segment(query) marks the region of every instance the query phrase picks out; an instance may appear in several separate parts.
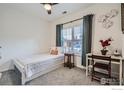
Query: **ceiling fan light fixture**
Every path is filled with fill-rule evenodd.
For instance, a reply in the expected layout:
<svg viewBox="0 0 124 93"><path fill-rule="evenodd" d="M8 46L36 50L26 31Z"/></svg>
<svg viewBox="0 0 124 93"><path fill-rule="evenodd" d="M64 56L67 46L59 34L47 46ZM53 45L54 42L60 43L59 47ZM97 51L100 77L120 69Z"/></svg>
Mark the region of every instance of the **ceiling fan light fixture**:
<svg viewBox="0 0 124 93"><path fill-rule="evenodd" d="M52 6L57 4L59 3L39 3L44 5L42 6L47 10L48 14L51 14Z"/></svg>
<svg viewBox="0 0 124 93"><path fill-rule="evenodd" d="M53 7L49 4L44 4L44 8L48 11L50 11L52 8Z"/></svg>

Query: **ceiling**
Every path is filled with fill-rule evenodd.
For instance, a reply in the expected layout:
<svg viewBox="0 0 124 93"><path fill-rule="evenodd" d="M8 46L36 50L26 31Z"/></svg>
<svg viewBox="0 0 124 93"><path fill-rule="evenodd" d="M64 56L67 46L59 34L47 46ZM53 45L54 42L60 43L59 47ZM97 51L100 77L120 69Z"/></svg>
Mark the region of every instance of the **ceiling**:
<svg viewBox="0 0 124 93"><path fill-rule="evenodd" d="M42 4L36 3L18 3L18 4L16 3L14 4L10 4L8 5L14 6L17 8L18 8L24 11L25 12L27 12L33 15L41 17L49 21L52 21L64 16L69 14L74 13L77 11L79 11L85 9L90 6L94 4L86 3L60 3L53 6L52 7L52 14L50 15L49 16L46 10L45 10ZM63 11L67 11L67 12L66 14L62 14ZM7 5L9 4L5 4Z"/></svg>

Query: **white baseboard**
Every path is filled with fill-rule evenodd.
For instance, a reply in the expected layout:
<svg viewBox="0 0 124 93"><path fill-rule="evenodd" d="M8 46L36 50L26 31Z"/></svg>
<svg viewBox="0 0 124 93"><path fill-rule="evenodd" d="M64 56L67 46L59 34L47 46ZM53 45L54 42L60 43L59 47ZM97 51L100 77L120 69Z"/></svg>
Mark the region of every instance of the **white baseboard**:
<svg viewBox="0 0 124 93"><path fill-rule="evenodd" d="M86 67L82 65L78 64L75 64L75 66L82 69L86 69Z"/></svg>

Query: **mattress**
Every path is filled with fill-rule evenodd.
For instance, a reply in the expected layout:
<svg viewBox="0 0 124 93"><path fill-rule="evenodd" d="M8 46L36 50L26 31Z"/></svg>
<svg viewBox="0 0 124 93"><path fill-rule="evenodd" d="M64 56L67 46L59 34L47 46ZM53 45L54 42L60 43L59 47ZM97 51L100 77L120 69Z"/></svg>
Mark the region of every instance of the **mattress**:
<svg viewBox="0 0 124 93"><path fill-rule="evenodd" d="M64 55L62 54L55 55L45 54L37 54L39 55L34 55L26 57L21 58L17 58L16 61L17 62L19 63L17 64L23 65L20 67L24 67L24 72L25 70L24 74L25 72L26 77L31 77L31 76L47 69L49 69L49 67L53 67L59 64L62 64L64 59Z"/></svg>

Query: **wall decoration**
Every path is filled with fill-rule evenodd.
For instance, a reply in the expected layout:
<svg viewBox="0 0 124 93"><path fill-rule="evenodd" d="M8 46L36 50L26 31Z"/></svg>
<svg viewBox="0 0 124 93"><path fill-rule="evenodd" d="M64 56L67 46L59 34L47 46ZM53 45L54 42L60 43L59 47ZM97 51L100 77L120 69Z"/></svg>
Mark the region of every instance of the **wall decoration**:
<svg viewBox="0 0 124 93"><path fill-rule="evenodd" d="M118 15L118 11L116 9L112 9L110 12L110 16L108 17L112 18Z"/></svg>
<svg viewBox="0 0 124 93"><path fill-rule="evenodd" d="M102 23L106 21L108 17L109 16L103 15L101 15L98 20L98 22L101 22Z"/></svg>
<svg viewBox="0 0 124 93"><path fill-rule="evenodd" d="M107 29L111 27L113 25L113 21L107 20L106 21L102 23L102 26Z"/></svg>
<svg viewBox="0 0 124 93"><path fill-rule="evenodd" d="M102 23L103 28L107 29L111 27L114 23L111 19L117 16L118 15L118 11L116 9L112 9L111 11L105 14L100 16L98 20L99 23Z"/></svg>

